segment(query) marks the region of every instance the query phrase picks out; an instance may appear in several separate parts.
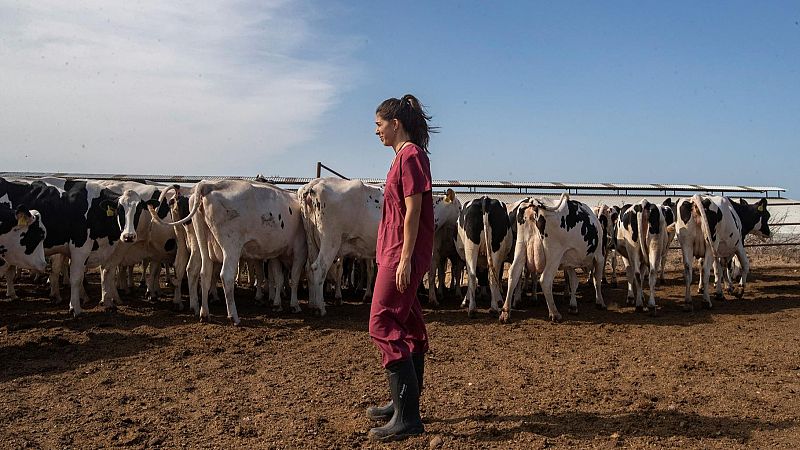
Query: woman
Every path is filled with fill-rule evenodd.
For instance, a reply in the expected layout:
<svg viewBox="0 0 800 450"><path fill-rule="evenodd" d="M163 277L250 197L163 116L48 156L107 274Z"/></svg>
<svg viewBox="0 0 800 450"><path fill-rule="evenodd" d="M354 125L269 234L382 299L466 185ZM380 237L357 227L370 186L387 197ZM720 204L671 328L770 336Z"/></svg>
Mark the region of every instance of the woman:
<svg viewBox="0 0 800 450"><path fill-rule="evenodd" d="M367 410L368 417L374 420L389 420L384 426L371 429L369 435L372 440L394 440L425 433L419 412L419 395L423 387L424 355L428 348L428 338L420 303L416 296L417 289L431 262L434 231L434 225L430 167L427 151L430 133L435 131L427 124L430 119L417 99L411 95L405 95L401 99L391 98L383 102L376 110L376 133L384 145L392 147L395 155L386 178L382 219L379 227L376 256L378 268L370 315L369 330L371 338L382 354L382 364L387 373L392 401L382 407L372 407Z"/></svg>

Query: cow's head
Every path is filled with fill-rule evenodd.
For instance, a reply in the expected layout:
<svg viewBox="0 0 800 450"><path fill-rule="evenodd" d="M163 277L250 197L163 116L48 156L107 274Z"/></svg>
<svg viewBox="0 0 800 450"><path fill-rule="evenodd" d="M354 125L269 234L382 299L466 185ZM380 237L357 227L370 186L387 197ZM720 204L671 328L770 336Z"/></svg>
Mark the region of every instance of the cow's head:
<svg viewBox="0 0 800 450"><path fill-rule="evenodd" d="M123 242L132 243L137 240L137 229L139 225L140 216L147 205L140 195L133 190L126 190L119 198L117 202L118 206L117 208L118 220L121 231L120 237Z"/></svg>
<svg viewBox="0 0 800 450"><path fill-rule="evenodd" d="M46 235L46 231L39 212L19 206L14 214L15 224L0 224L0 230L9 230L0 234L0 246L3 250L0 256L7 262L12 263L18 267L40 272L44 271L46 267L46 262L43 245Z"/></svg>
<svg viewBox="0 0 800 450"><path fill-rule="evenodd" d="M457 199L453 190L448 188L444 196L437 196L433 198L434 208L434 219L435 229L448 225L455 225L458 219L459 213L461 210L461 202Z"/></svg>
<svg viewBox="0 0 800 450"><path fill-rule="evenodd" d="M765 238L769 238L771 236L771 232L769 225L770 214L767 208L767 198L763 198L750 206L744 199L740 199L740 204L748 209L755 217L755 225L752 231L752 233Z"/></svg>

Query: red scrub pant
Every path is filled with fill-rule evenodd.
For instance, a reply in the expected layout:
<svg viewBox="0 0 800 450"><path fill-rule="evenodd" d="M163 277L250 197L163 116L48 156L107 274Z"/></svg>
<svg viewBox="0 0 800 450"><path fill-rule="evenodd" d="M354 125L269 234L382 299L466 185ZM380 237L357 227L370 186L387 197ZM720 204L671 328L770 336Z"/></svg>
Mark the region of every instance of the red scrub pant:
<svg viewBox="0 0 800 450"><path fill-rule="evenodd" d="M425 273L412 271L408 288L402 294L397 290L396 281L396 267L379 266L370 310L369 332L373 342L381 352L382 358L382 364L384 368L397 361L410 358L411 353L425 353L428 349L428 337L420 303L416 295L418 287Z"/></svg>

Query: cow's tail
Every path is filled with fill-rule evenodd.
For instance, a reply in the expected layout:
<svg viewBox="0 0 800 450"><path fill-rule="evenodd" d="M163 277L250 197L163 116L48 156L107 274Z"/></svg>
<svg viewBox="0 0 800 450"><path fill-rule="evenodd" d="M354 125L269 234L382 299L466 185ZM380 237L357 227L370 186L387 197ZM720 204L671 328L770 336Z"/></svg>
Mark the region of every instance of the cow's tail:
<svg viewBox="0 0 800 450"><path fill-rule="evenodd" d="M486 196L481 199L484 239L486 247L487 260L489 271L489 276L495 278L493 279L498 280L497 273L497 269L494 265L491 246L491 235L492 235L487 211L486 207L489 200Z"/></svg>
<svg viewBox="0 0 800 450"><path fill-rule="evenodd" d="M700 215L701 228L707 245L711 247L712 253L714 257L717 257L717 250L713 244L712 236L704 206L702 202L702 198L699 194L695 194L692 198L693 205L696 208Z"/></svg>
<svg viewBox="0 0 800 450"><path fill-rule="evenodd" d="M646 199L640 203L642 209L640 214L641 214L638 226L639 226L639 235L640 237L639 242L644 260L649 264L648 239L649 235L648 230L650 210L650 204Z"/></svg>
<svg viewBox="0 0 800 450"><path fill-rule="evenodd" d="M204 197L210 189L206 189L206 193L202 193L199 188L203 184L202 180L195 188L193 194L196 198L195 204L190 212L186 217L175 222L167 222L160 218L156 212L154 206L148 205L150 211L153 219L162 224L168 226L176 226L184 224L190 221L197 212L202 202L202 197ZM180 191L180 188L176 183L163 191L159 198L159 203L163 202L167 194L171 190L175 190L178 195Z"/></svg>
<svg viewBox="0 0 800 450"><path fill-rule="evenodd" d="M318 235L319 223L318 211L314 206L314 201L318 194L314 189L316 186L309 183L298 190L297 194L301 209L300 213L304 227L308 248L307 260L309 265L316 261L319 251Z"/></svg>

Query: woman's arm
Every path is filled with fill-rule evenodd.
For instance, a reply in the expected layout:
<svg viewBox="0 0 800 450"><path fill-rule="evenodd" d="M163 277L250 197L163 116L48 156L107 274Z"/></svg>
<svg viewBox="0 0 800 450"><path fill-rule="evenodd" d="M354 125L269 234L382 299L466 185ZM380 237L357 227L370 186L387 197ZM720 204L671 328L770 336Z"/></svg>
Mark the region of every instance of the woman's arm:
<svg viewBox="0 0 800 450"><path fill-rule="evenodd" d="M411 260L418 233L422 202L422 194L418 193L404 198L406 209L404 220L404 231L402 252L396 275L396 281L398 292L404 292L410 282Z"/></svg>

